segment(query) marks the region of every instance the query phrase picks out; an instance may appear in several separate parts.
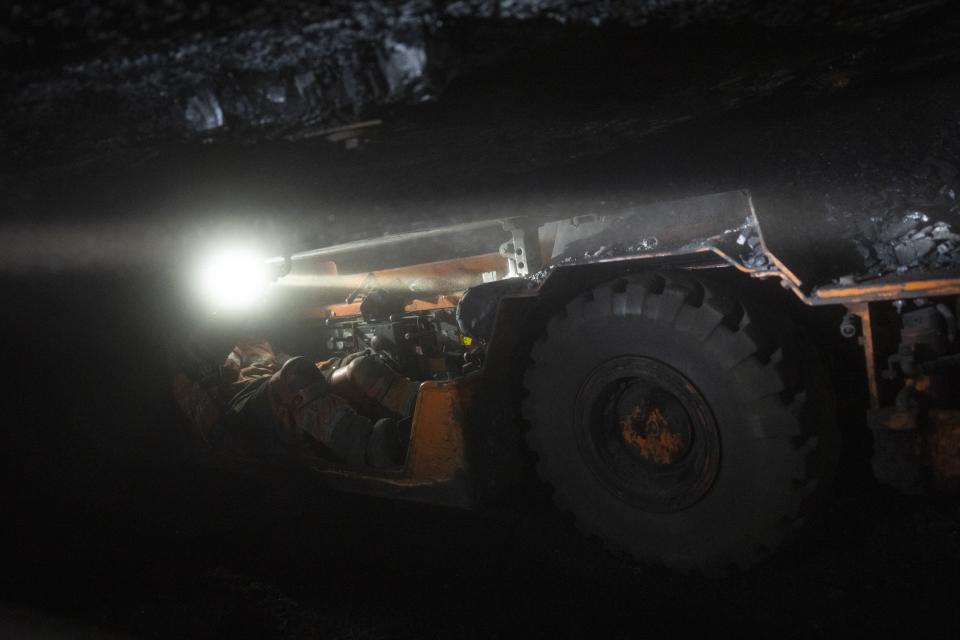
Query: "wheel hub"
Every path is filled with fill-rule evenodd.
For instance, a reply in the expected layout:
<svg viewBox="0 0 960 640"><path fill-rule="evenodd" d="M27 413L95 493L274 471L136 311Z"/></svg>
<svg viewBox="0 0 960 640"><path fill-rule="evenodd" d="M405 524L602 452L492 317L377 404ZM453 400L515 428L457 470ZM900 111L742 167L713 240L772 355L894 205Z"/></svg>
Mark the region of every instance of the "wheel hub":
<svg viewBox="0 0 960 640"><path fill-rule="evenodd" d="M617 404L617 417L620 428L620 435L628 449L641 460L660 465L668 465L679 461L690 449L692 433L689 418L677 399L655 388L640 382L636 382L629 385L621 394Z"/></svg>
<svg viewBox="0 0 960 640"><path fill-rule="evenodd" d="M578 393L575 422L580 450L587 464L609 490L625 501L645 510L656 512L672 512L688 507L703 497L712 485L719 468L720 446L718 431L711 411L704 398L689 380L672 367L656 360L640 356L623 356L602 364L587 377Z"/></svg>

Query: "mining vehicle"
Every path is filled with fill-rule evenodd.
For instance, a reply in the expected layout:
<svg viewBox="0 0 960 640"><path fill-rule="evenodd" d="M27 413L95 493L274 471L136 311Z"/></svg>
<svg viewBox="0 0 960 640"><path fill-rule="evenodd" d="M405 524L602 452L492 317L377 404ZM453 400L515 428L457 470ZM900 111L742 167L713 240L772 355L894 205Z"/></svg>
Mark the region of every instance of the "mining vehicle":
<svg viewBox="0 0 960 640"><path fill-rule="evenodd" d="M579 529L641 562L710 573L750 567L790 541L828 495L842 449L836 406L850 406L872 435L877 479L907 491L951 490L960 478L960 423L957 322L960 275L954 267L866 274L847 238L829 237L807 217L758 204L748 190L738 190L657 203L610 200L577 203L379 236L265 260L272 275L259 318L294 352L319 360L368 348L405 377L420 381L404 465L390 469L352 467L336 460L320 460L312 470L329 485L347 491L467 508L493 503L518 482L541 482L550 487L556 506L572 515ZM844 348L857 357L853 383L833 365Z"/></svg>

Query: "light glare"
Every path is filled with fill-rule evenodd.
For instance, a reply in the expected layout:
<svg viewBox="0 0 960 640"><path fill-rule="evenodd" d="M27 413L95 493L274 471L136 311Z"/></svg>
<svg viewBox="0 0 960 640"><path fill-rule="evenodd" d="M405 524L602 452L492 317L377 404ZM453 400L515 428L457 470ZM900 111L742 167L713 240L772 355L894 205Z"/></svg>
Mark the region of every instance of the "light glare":
<svg viewBox="0 0 960 640"><path fill-rule="evenodd" d="M263 257L250 250L240 249L228 249L215 254L204 264L200 271L199 285L201 293L217 311L240 311L251 307L261 299L268 284L267 269Z"/></svg>

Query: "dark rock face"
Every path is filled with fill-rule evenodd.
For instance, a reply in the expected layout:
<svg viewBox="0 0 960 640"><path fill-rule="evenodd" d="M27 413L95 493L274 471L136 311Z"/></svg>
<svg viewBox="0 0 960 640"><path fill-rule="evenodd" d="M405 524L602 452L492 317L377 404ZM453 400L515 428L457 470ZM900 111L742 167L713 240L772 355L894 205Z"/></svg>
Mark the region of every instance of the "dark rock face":
<svg viewBox="0 0 960 640"><path fill-rule="evenodd" d="M430 99L432 90L427 72L426 38L437 19L422 4L340 3L320 8L308 3L272 3L266 8L243 2L231 7L199 3L81 2L52 11L28 4L12 7L9 16L12 28L5 41L10 66L6 70L20 86L7 96L8 105L23 118L62 117L77 102L104 113L102 125L110 138L209 135L227 130L242 134L255 130L281 135L296 126L302 130L349 121L369 105ZM49 64L33 66L38 57Z"/></svg>
<svg viewBox="0 0 960 640"><path fill-rule="evenodd" d="M178 0L156 3L131 0L77 0L52 8L43 3L13 3L7 7L0 32L6 136L13 150L29 156L42 139L23 131L39 127L57 130L62 143L99 147L134 141L189 137L300 138L346 123L384 105L434 101L455 75L495 65L579 33L615 28L634 29L655 24L671 29L700 25L710 29L745 23L781 28L804 28L854 42L842 51L811 52L776 69L766 69L759 58L743 91L768 94L812 70L825 91L842 88L851 81L848 70L869 58L876 43L939 8L941 3L859 2L698 2L691 0L608 3L587 3L543 0L362 2L315 3L303 1L218 3ZM86 134L80 137L69 126L82 121ZM944 55L933 43L933 56ZM744 98L734 94L732 104Z"/></svg>
<svg viewBox="0 0 960 640"><path fill-rule="evenodd" d="M77 0L52 8L42 3L8 3L0 20L0 66L3 156L0 199L28 220L39 210L69 221L91 216L148 217L150 234L175 244L181 229L162 228L171 211L254 211L276 224L285 216L294 218L296 249L419 224L500 214L519 200L529 209L571 195L589 201L628 187L644 203L743 187L797 204L796 219L815 215L813 245L823 237L841 238L861 265L823 276L863 278L919 268L935 269L955 264L956 194L960 193L955 73L960 59L960 7L951 2L854 1L671 1L588 3L555 1L445 2L241 2ZM877 235L915 213L929 220L889 240ZM748 244L750 260L763 258Z"/></svg>

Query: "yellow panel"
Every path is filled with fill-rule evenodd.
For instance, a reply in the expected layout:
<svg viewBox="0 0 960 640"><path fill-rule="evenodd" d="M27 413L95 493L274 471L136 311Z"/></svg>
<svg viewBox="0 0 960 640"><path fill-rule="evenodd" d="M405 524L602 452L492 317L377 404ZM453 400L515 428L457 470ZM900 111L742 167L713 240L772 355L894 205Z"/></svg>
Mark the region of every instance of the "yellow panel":
<svg viewBox="0 0 960 640"><path fill-rule="evenodd" d="M414 482L450 480L465 470L463 424L466 408L470 406L474 393L474 384L472 378L446 382L426 382L421 385L415 411L405 476Z"/></svg>

